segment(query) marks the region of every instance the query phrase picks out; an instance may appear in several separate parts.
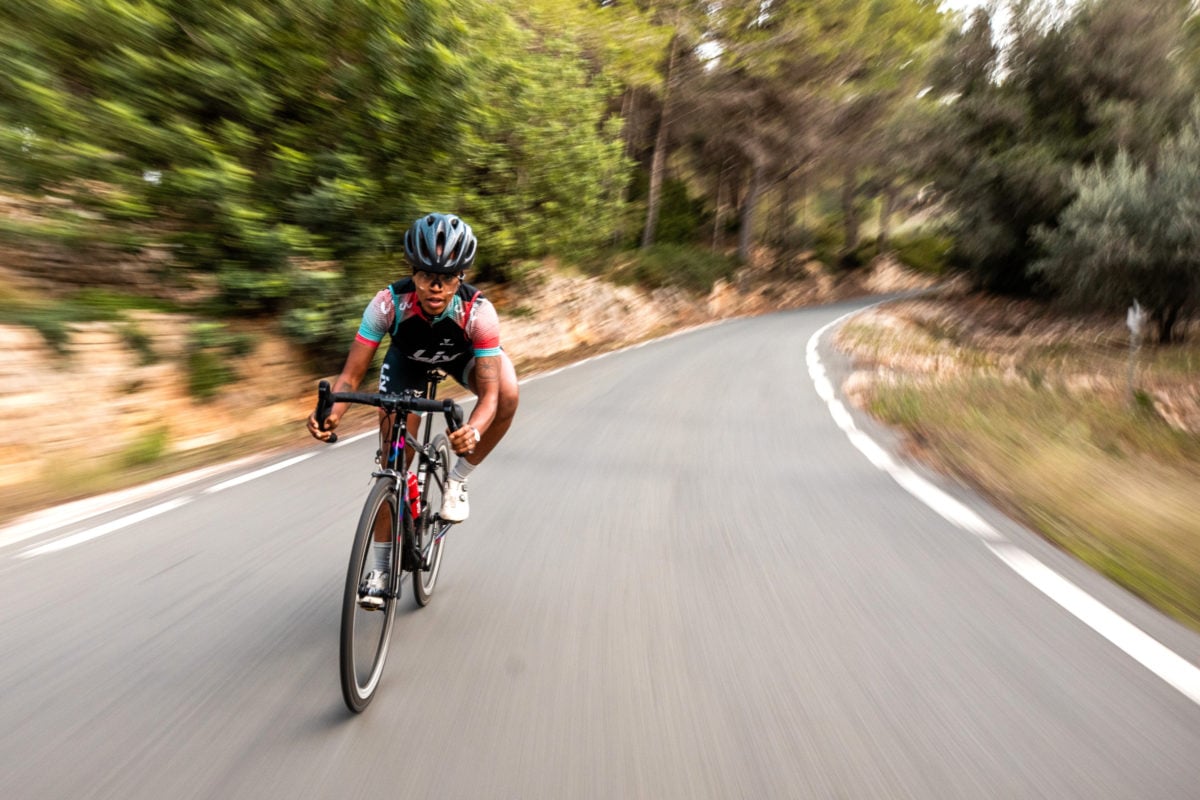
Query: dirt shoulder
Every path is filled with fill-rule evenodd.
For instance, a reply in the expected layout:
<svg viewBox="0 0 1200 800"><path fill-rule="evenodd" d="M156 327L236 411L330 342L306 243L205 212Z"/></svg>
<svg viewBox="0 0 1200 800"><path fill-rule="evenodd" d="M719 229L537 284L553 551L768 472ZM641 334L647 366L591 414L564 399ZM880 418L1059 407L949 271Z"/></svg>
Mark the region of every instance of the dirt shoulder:
<svg viewBox="0 0 1200 800"><path fill-rule="evenodd" d="M1040 304L947 291L935 296L889 304L855 318L840 331L836 344L855 359L855 369L845 386L854 403L905 432L910 454L977 488L1014 517L1159 608L1200 630L1200 326L1193 324L1184 344L1133 350L1123 319L1065 316Z"/></svg>

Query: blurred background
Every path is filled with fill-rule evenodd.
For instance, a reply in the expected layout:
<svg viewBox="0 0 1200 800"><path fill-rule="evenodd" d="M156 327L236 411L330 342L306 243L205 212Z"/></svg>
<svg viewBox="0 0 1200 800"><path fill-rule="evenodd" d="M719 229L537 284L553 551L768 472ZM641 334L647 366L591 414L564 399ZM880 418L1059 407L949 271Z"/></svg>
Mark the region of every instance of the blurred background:
<svg viewBox="0 0 1200 800"><path fill-rule="evenodd" d="M405 271L400 236L424 210L454 210L474 226L482 245L472 276L499 305L510 351L525 368L712 317L793 305L865 290L882 264L953 286L930 304L904 307L845 341L864 363L857 394L876 414L919 433L931 454L1024 509L1032 522L1184 619L1200 620L1196 517L1200 374L1191 312L1200 293L1200 23L1187 0L1094 0L987 5L924 0L705 2L682 0L238 0L9 0L0 6L0 344L7 353L0 367L0 517L282 443L295 444L316 378L336 372L369 296ZM1107 470L1104 491L1091 482L1032 499L1013 490L1014 454L1035 453L1035 478L1084 453ZM1128 487L1099 523L1089 517L1093 497ZM985 397L1028 412L984 424ZM1125 311L1136 298L1148 316L1134 336L1125 327ZM1165 505L1147 542L1123 535ZM1072 515L1028 510L1064 506L1063 495L1077 498ZM949 408L929 406L929 384ZM1159 591L1162 570L1180 572Z"/></svg>

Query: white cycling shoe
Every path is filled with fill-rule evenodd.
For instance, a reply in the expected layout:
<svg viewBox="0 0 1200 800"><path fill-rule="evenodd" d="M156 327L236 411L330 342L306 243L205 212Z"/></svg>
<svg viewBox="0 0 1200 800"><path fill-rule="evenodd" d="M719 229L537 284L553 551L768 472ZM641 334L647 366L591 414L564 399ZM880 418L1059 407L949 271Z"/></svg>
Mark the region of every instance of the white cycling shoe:
<svg viewBox="0 0 1200 800"><path fill-rule="evenodd" d="M441 519L448 522L458 523L466 520L469 515L469 506L467 484L465 480L461 481L450 478L447 483L440 512Z"/></svg>
<svg viewBox="0 0 1200 800"><path fill-rule="evenodd" d="M384 604L384 599L387 592L389 573L385 571L373 570L366 576L359 589L358 603L360 607L369 610L377 610L382 608Z"/></svg>

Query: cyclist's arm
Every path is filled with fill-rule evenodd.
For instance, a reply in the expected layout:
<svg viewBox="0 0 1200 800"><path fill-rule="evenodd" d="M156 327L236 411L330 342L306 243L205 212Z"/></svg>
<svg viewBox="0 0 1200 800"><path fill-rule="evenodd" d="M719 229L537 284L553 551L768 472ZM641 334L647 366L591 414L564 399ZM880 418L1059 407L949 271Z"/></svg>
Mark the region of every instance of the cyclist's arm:
<svg viewBox="0 0 1200 800"><path fill-rule="evenodd" d="M378 344L357 337L352 344L347 358L342 370L333 385L333 392L349 392L356 391L364 378L377 349ZM335 403L326 422L325 431L320 431L314 414L308 419L308 429L313 437L324 441L329 438L329 433L334 430L348 407L348 403Z"/></svg>
<svg viewBox="0 0 1200 800"><path fill-rule="evenodd" d="M473 452L476 442L472 429L477 430L481 436L485 433L496 415L499 397L501 359L499 355L477 356L472 375L472 389L478 398L466 424L449 435L450 444L456 453L463 454Z"/></svg>

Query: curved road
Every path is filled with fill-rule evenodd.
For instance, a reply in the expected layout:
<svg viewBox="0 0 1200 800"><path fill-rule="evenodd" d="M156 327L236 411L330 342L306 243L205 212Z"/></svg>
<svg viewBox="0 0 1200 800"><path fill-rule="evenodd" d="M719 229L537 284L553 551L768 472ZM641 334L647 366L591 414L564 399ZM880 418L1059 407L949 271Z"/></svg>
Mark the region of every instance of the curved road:
<svg viewBox="0 0 1200 800"><path fill-rule="evenodd" d="M438 595L426 610L399 612L396 641L379 696L361 717L344 711L336 677L339 594L354 521L368 485L373 439L301 450L307 458L241 482L215 476L33 538L0 537L0 793L4 798L373 798L1194 798L1200 795L1200 702L1131 656L997 557L995 542L965 531L918 499L856 449L815 389L805 357L810 336L861 302L728 322L597 359L526 384L516 426L472 482L472 519L451 534ZM1200 640L1059 554L960 488L923 474L969 508L1019 554L1062 577L1181 658L1184 673L1200 662ZM835 379L846 367L824 341L821 361ZM890 437L857 414L853 422L887 449Z"/></svg>

